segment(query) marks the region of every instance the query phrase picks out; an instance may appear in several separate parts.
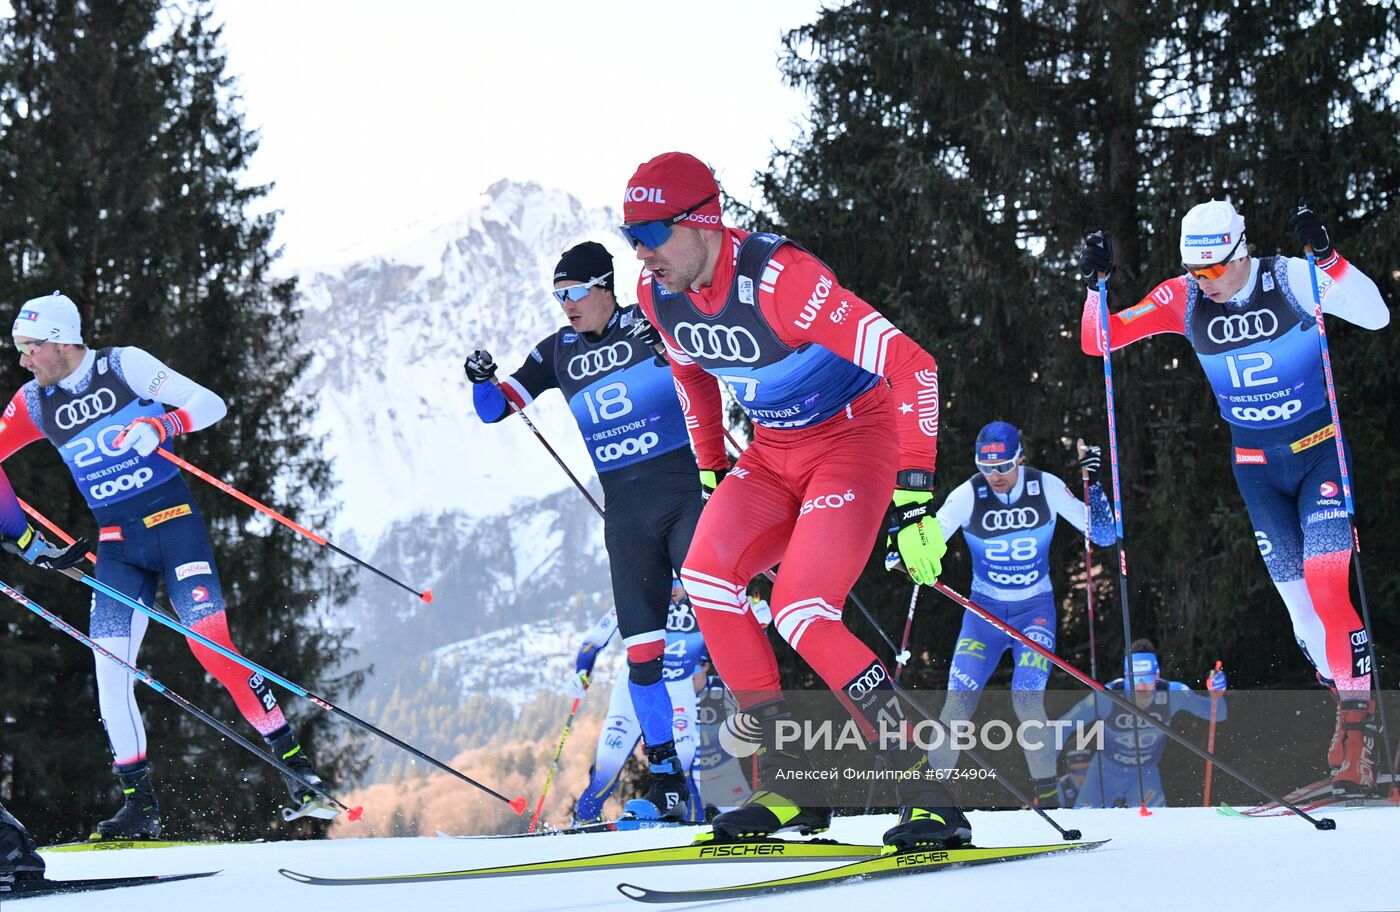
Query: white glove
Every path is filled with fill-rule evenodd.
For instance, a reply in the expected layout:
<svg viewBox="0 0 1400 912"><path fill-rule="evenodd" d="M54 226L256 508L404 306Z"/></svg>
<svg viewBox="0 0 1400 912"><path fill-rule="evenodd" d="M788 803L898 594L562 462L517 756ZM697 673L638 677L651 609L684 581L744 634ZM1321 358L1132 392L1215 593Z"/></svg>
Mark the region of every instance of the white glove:
<svg viewBox="0 0 1400 912"><path fill-rule="evenodd" d="M119 441L123 453L134 449L140 456L145 457L150 455L157 449L161 442L161 438L154 428L148 423L142 422L133 422L123 433Z"/></svg>
<svg viewBox="0 0 1400 912"><path fill-rule="evenodd" d="M574 699L583 699L591 681L587 672L576 672L569 675L564 684L564 691L566 695Z"/></svg>

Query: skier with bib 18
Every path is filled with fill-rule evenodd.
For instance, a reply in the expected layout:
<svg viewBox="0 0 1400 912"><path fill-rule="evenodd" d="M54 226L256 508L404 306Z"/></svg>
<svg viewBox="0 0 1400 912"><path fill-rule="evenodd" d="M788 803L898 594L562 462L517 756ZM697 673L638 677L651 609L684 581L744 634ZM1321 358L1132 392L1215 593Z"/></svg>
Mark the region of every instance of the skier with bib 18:
<svg viewBox="0 0 1400 912"><path fill-rule="evenodd" d="M35 376L12 397L0 422L0 462L30 443L45 437L59 451L99 525L96 579L152 607L161 579L182 624L233 651L222 592L208 531L175 464L154 455L157 448L172 450L172 437L207 427L226 415L224 400L137 347L86 348L77 307L67 296L57 293L24 302L11 330L22 366ZM98 824L95 838L156 838L161 834L159 808L147 755L146 733L133 695L134 680L117 664L96 656L96 674L100 712L114 758L113 770L121 785L125 803L114 816ZM192 640L189 647L206 671L226 687L241 713L262 736L274 754L313 785L321 784L267 683L228 658ZM107 650L134 664L149 620L146 615L99 591L92 598L90 636ZM297 807L313 816L332 818L339 813L299 783L287 779L286 785Z"/></svg>
<svg viewBox="0 0 1400 912"><path fill-rule="evenodd" d="M994 421L983 427L975 441L976 474L952 491L936 514L945 540L962 530L973 559L972 598L1052 653L1056 648L1056 605L1050 577L1050 544L1059 516L1084 533L1086 507L1059 478L1024 464L1020 431L1008 422ZM1047 660L974 614L966 613L949 670L948 695L939 719L944 722L971 721L986 682L1009 648L1013 660L1012 705L1019 720L1047 725L1044 695L1051 671ZM1100 447L1084 447L1079 467L1090 484L1092 540L1104 547L1117 541L1110 505L1096 478L1101 460ZM1058 805L1057 744L1031 744L1028 739L1024 746L1038 807ZM934 769L955 769L958 751L945 740L930 756Z"/></svg>
<svg viewBox="0 0 1400 912"><path fill-rule="evenodd" d="M565 251L555 269L553 295L570 322L536 346L515 373L496 383L496 363L488 351L475 350L464 363L478 416L486 423L498 422L552 388L563 392L588 448L604 492L604 532L618 625L628 657L628 686L649 761L651 782L642 798L656 809L651 816L683 819L689 814L688 787L672 734L673 703L663 680L666 618L671 579L681 566L702 507L702 486L669 371L654 349L636 308L619 308L613 289L613 258L600 243L585 242Z"/></svg>
<svg viewBox="0 0 1400 912"><path fill-rule="evenodd" d="M708 166L689 154L663 153L638 167L625 189L623 232L644 267L638 289L639 305L663 336L702 469L722 475L727 466L719 377L755 425L754 441L711 495L681 573L715 665L746 715L735 722L755 735L760 787L743 806L714 818L713 839L761 837L786 828L815 833L829 826L831 811L815 788L796 798L793 783L812 774L808 758L778 746L779 722L789 718L772 647L747 605L746 588L752 577L781 562L771 596L773 626L851 710L857 725L899 783L900 822L885 834L885 843L902 848L956 846L970 839L970 826L945 784L927 774L927 755L907 740L895 746L880 738L890 720L908 720L885 665L843 623L842 608L890 512L898 551L916 582L934 582L945 546L931 510L938 426L938 386L935 360L870 305L840 285L829 267L795 243L773 234L746 232L722 225L718 186Z"/></svg>
<svg viewBox="0 0 1400 912"><path fill-rule="evenodd" d="M1181 224L1180 251L1185 274L1163 282L1137 304L1111 315L1108 330L1112 350L1162 332L1184 335L1201 363L1232 437L1232 465L1265 565L1291 616L1294 635L1320 678L1338 697L1336 728L1328 756L1336 793L1367 794L1375 788L1376 707L1371 695L1368 636L1349 595L1351 536L1324 377L1309 265L1305 259L1281 256L1251 257L1245 239L1245 222L1229 202L1212 201L1192 207ZM1301 244L1314 250L1322 311L1372 331L1388 325L1390 315L1373 281L1334 250L1322 219L1301 205L1289 220ZM1097 278L1115 268L1111 242L1102 231L1088 236L1081 258L1081 274L1090 288L1082 315L1082 347L1086 354L1102 356Z"/></svg>

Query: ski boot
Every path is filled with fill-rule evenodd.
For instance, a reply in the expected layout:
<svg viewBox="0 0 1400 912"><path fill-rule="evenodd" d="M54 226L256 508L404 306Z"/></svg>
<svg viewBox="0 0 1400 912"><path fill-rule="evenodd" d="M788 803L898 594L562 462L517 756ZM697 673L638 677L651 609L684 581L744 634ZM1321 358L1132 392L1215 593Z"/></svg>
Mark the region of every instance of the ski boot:
<svg viewBox="0 0 1400 912"><path fill-rule="evenodd" d="M685 821L689 814L689 788L672 740L646 749L651 775L650 787L642 797L628 801L624 808L624 817L648 820L662 820Z"/></svg>
<svg viewBox="0 0 1400 912"><path fill-rule="evenodd" d="M339 814L339 810L326 801L319 791L324 784L300 745L294 733L289 730L267 742L274 756L304 779L312 788L283 773L283 779L291 798L292 808L283 811L284 819L290 821L307 815L323 819L332 819Z"/></svg>
<svg viewBox="0 0 1400 912"><path fill-rule="evenodd" d="M897 852L924 849L950 849L969 844L971 840L971 825L958 806L952 793L942 780L928 777L932 774L923 750L911 747L897 753L891 752L884 757L891 768L905 770L905 777L898 780L898 792L901 803L899 823L882 834L887 851Z"/></svg>
<svg viewBox="0 0 1400 912"><path fill-rule="evenodd" d="M1335 684L1318 673L1317 678L1319 683L1328 688L1337 703L1334 731L1330 742L1326 760L1330 775L1335 777L1341 769L1343 762L1343 750L1344 736L1343 719L1344 711Z"/></svg>
<svg viewBox="0 0 1400 912"><path fill-rule="evenodd" d="M44 878L45 862L38 854L36 842L20 822L0 805L0 885L11 884L18 880L38 880Z"/></svg>
<svg viewBox="0 0 1400 912"><path fill-rule="evenodd" d="M1358 798L1372 796L1376 790L1376 772L1373 754L1378 734L1374 701L1344 699L1339 702L1339 716L1342 727L1341 765L1332 780L1333 795L1339 798Z"/></svg>
<svg viewBox="0 0 1400 912"><path fill-rule="evenodd" d="M92 838L96 840L125 840L158 839L161 834L161 824L159 818L159 807L148 763L143 760L137 763L124 765L116 764L113 769L121 784L125 800L121 809L112 817L99 823Z"/></svg>
<svg viewBox="0 0 1400 912"><path fill-rule="evenodd" d="M1033 780L1032 797L1034 806L1043 809L1058 809L1060 806L1058 780L1054 777Z"/></svg>
<svg viewBox="0 0 1400 912"><path fill-rule="evenodd" d="M833 812L829 807L801 805L783 794L793 781L803 781L812 768L810 762L804 755L776 747L776 722L791 715L780 703L755 708L751 714L739 714L724 723L730 734L747 730L750 738L757 737L758 788L737 808L717 814L711 822L711 833L701 835L696 841L729 841L766 838L777 832L793 830L804 836L828 830Z"/></svg>

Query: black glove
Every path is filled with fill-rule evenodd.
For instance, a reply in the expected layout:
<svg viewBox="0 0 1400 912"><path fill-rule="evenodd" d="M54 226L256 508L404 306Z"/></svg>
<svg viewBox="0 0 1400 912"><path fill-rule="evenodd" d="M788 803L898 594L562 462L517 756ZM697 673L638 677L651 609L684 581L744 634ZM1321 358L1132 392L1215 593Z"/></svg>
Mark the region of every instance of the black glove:
<svg viewBox="0 0 1400 912"><path fill-rule="evenodd" d="M659 366L669 363L665 353L665 348L658 331L645 316L639 307L634 309L630 325L627 330L629 337L641 343L655 353L654 363Z"/></svg>
<svg viewBox="0 0 1400 912"><path fill-rule="evenodd" d="M0 543L4 550L17 555L32 565L41 569L62 570L70 568L81 562L89 548L88 540L81 538L64 548L49 543L42 535L30 525L18 540L7 539Z"/></svg>
<svg viewBox="0 0 1400 912"><path fill-rule="evenodd" d="M464 364L465 373L470 381L475 384L491 382L498 367L489 351L475 350L466 360Z"/></svg>
<svg viewBox="0 0 1400 912"><path fill-rule="evenodd" d="M1097 288L1098 274L1112 275L1115 267L1111 238L1105 231L1097 230L1086 236L1085 245L1080 258L1080 269L1081 277L1090 288Z"/></svg>
<svg viewBox="0 0 1400 912"><path fill-rule="evenodd" d="M729 469L708 470L702 469L699 474L700 474L702 493L702 500L707 501L727 474Z"/></svg>
<svg viewBox="0 0 1400 912"><path fill-rule="evenodd" d="M1091 483L1095 481L1101 467L1102 453L1101 447L1096 445L1083 446L1078 462L1082 477L1087 481Z"/></svg>
<svg viewBox="0 0 1400 912"><path fill-rule="evenodd" d="M1320 260L1330 256L1331 250L1330 236L1320 217L1310 209L1305 198L1300 198L1297 206L1289 219L1289 223L1301 245L1312 248L1315 257Z"/></svg>

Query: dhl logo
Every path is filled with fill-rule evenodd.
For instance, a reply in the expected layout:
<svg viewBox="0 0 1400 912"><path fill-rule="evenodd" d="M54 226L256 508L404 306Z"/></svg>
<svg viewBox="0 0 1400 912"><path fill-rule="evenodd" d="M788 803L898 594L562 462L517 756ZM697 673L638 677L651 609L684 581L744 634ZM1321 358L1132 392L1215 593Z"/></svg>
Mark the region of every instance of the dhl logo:
<svg viewBox="0 0 1400 912"><path fill-rule="evenodd" d="M190 505L182 504L149 515L143 518L143 523L146 528L152 528L162 523L175 518L191 515L192 511Z"/></svg>

